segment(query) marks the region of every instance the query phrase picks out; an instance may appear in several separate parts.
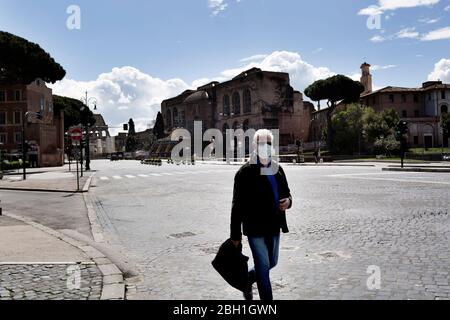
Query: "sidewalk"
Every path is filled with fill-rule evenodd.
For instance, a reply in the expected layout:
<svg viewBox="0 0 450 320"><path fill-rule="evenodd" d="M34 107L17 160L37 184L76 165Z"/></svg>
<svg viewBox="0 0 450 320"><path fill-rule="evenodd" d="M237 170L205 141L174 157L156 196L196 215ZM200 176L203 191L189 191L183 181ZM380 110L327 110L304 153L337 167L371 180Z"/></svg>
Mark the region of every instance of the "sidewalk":
<svg viewBox="0 0 450 320"><path fill-rule="evenodd" d="M2 215L0 219L0 300L95 300L124 299L125 289L122 273L115 265L100 252L92 247L64 235L56 231L33 222L28 219L13 215Z"/></svg>
<svg viewBox="0 0 450 320"><path fill-rule="evenodd" d="M42 191L49 192L65 192L69 193L78 192L88 192L90 181L93 175L93 172L84 172L84 177L79 179L79 188L77 191L77 181L76 172L70 172L68 165L63 167L49 168L27 169L27 180L23 181L23 176L15 171L7 173L0 182L0 190Z"/></svg>

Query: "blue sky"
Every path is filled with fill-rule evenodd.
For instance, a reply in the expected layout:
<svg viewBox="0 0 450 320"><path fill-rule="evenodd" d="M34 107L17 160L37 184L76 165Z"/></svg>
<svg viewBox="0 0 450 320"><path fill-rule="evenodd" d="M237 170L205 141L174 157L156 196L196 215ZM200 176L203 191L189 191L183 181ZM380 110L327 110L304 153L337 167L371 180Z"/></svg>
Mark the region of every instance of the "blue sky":
<svg viewBox="0 0 450 320"><path fill-rule="evenodd" d="M323 0L309 1L287 0L127 0L71 0L0 0L0 30L11 32L38 43L68 70L66 79L54 87L56 93L76 96L84 87L101 99L101 110L112 123L120 123L130 114L136 117L142 127L153 117L161 100L182 90L212 79L224 80L245 67L258 66L292 73L293 86L302 91L313 80L336 73L357 77L361 62L366 61L376 66L373 75L376 88L388 85L407 86L418 86L430 77L450 78L450 0ZM69 30L65 24L69 16L66 12L68 5L78 5L81 11L81 30ZM366 22L374 16L379 17L379 28L369 29Z"/></svg>

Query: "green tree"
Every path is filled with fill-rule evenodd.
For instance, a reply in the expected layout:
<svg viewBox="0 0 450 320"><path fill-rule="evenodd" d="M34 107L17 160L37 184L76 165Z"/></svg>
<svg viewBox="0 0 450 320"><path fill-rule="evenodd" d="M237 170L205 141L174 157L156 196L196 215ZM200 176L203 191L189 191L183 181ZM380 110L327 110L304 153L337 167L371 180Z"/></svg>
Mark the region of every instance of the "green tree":
<svg viewBox="0 0 450 320"><path fill-rule="evenodd" d="M164 129L165 125L164 124L164 120L161 112L158 112L158 113L155 124L153 129L153 133L157 139L161 139L164 138L165 134L164 133Z"/></svg>
<svg viewBox="0 0 450 320"><path fill-rule="evenodd" d="M352 154L361 150L364 142L362 137L363 123L363 109L359 106L355 104L352 104L344 110L336 113L332 117L332 125L334 130L334 134L332 138L332 144L333 148L329 150L336 154Z"/></svg>
<svg viewBox="0 0 450 320"><path fill-rule="evenodd" d="M390 108L384 110L381 113L377 112L371 107L364 108L363 121L363 135L367 143L371 146L372 152L379 153L391 153L399 148L399 144L395 138L395 129L400 119L396 111Z"/></svg>
<svg viewBox="0 0 450 320"><path fill-rule="evenodd" d="M364 91L364 86L359 82L351 79L343 75L337 75L326 79L317 81L305 89L305 95L314 101L327 100L328 109L327 112L327 143L330 150L333 150L333 133L334 133L332 121L332 116L338 103L341 102L348 104L359 101L361 95Z"/></svg>
<svg viewBox="0 0 450 320"><path fill-rule="evenodd" d="M63 96L53 95L53 103L55 112L64 111L64 122L65 132L67 132L70 127L76 126L80 124L90 123L92 127L95 123L94 113L82 102L78 100ZM81 111L84 106L84 112Z"/></svg>
<svg viewBox="0 0 450 320"><path fill-rule="evenodd" d="M135 125L133 119L130 119L128 123L128 135L126 139L125 146L126 153L127 152L135 152L137 147L136 133L135 129Z"/></svg>
<svg viewBox="0 0 450 320"><path fill-rule="evenodd" d="M53 83L64 78L67 72L46 52L37 44L28 41L22 38L6 32L0 31L0 84L28 84L39 78L48 83Z"/></svg>
<svg viewBox="0 0 450 320"><path fill-rule="evenodd" d="M445 137L449 137L450 131L450 113L443 113L441 119L441 124L443 131L443 133Z"/></svg>

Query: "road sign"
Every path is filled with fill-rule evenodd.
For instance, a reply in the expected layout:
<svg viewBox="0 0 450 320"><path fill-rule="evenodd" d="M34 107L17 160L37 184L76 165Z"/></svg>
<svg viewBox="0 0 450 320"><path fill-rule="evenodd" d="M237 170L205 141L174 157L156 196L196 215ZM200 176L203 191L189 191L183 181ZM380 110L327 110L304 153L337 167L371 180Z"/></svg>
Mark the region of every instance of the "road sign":
<svg viewBox="0 0 450 320"><path fill-rule="evenodd" d="M79 127L74 127L69 130L69 135L70 139L71 139L75 141L81 141L83 136L82 131L83 130Z"/></svg>

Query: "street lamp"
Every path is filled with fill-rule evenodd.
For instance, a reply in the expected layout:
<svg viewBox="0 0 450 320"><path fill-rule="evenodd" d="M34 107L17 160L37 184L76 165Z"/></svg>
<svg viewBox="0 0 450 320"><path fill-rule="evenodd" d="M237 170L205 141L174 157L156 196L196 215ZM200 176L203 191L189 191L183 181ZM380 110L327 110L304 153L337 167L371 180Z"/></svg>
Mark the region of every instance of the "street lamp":
<svg viewBox="0 0 450 320"><path fill-rule="evenodd" d="M22 162L23 176L23 180L26 180L26 158L28 150L28 144L25 139L26 137L26 125L28 122L28 117L31 115L35 115L38 120L42 120L43 116L42 112L40 111L36 113L37 112L30 112L30 111L25 113L24 118L23 120L22 118L22 139L21 143L22 149Z"/></svg>
<svg viewBox="0 0 450 320"><path fill-rule="evenodd" d="M85 148L86 158L85 163L86 161L86 171L90 171L90 138L89 129L91 125L88 121L88 119L86 119L85 126L86 136L85 141L86 139L86 144ZM82 121L81 125L84 126L83 122L84 116L83 114L87 107L88 108L89 108L89 104L94 105L94 111L98 110L97 109L97 99L93 97L88 97L88 91L85 92L85 97L81 98L80 101L84 103L80 110L82 114L81 115Z"/></svg>

